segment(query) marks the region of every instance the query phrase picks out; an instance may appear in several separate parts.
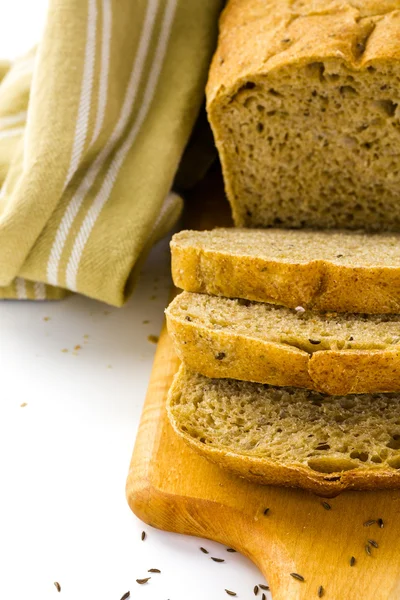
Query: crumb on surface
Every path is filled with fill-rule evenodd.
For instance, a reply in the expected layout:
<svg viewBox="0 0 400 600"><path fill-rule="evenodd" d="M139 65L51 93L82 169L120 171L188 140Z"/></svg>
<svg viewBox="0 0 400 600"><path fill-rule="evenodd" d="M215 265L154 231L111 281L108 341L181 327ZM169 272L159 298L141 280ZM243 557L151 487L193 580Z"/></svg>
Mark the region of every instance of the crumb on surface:
<svg viewBox="0 0 400 600"><path fill-rule="evenodd" d="M111 314L111 311L107 310L104 310L103 313L104 315L108 315Z"/></svg>
<svg viewBox="0 0 400 600"><path fill-rule="evenodd" d="M24 402L20 404L20 407L24 407L28 405L26 404L28 403Z"/></svg>
<svg viewBox="0 0 400 600"><path fill-rule="evenodd" d="M44 318L43 316L43 321L47 321L46 322L52 319L50 318L52 317L46 316Z"/></svg>
<svg viewBox="0 0 400 600"><path fill-rule="evenodd" d="M84 334L83 337L84 340L88 340L89 338L89 334Z"/></svg>
<svg viewBox="0 0 400 600"><path fill-rule="evenodd" d="M149 320L145 320L141 323L145 324L149 324L151 322Z"/></svg>
<svg viewBox="0 0 400 600"><path fill-rule="evenodd" d="M156 295L152 295L150 298L150 300L156 300L157 298L157 296Z"/></svg>
<svg viewBox="0 0 400 600"><path fill-rule="evenodd" d="M153 334L149 334L151 335L148 335L147 340L151 343L157 344L159 340L159 337Z"/></svg>
<svg viewBox="0 0 400 600"><path fill-rule="evenodd" d="M67 353L70 351L66 348L65 348L60 351L63 353Z"/></svg>
<svg viewBox="0 0 400 600"><path fill-rule="evenodd" d="M112 365L110 364L108 364L107 367L107 369L112 369Z"/></svg>
<svg viewBox="0 0 400 600"><path fill-rule="evenodd" d="M78 344L76 346L75 344L74 350L77 351L83 348L82 347L82 346Z"/></svg>

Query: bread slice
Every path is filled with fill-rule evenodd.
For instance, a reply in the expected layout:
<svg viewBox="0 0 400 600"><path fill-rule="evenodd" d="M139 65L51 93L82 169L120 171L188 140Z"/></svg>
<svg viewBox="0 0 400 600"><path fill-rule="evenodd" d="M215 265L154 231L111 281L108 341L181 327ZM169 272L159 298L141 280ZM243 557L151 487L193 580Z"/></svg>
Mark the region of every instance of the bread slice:
<svg viewBox="0 0 400 600"><path fill-rule="evenodd" d="M346 489L366 489L400 488L400 394L386 394L339 396L325 396L316 392L289 388L281 388L227 379L208 379L181 366L171 388L167 403L168 415L173 428L196 452L241 476L259 483L301 487L322 495L333 496Z"/></svg>
<svg viewBox="0 0 400 600"><path fill-rule="evenodd" d="M170 305L166 311L168 330L180 359L190 368L208 377L237 379L281 386L305 387L334 395L356 393L400 391L400 315L388 315L322 314L311 312L300 313L287 308L247 301L183 292Z"/></svg>
<svg viewBox="0 0 400 600"><path fill-rule="evenodd" d="M400 24L399 1L390 0L230 0L221 18L218 47L211 66L207 91L207 110L222 164L226 189L236 225L255 227L269 226L400 230L400 110L399 99L400 57L399 48Z"/></svg>
<svg viewBox="0 0 400 600"><path fill-rule="evenodd" d="M174 236L171 243L172 263L172 272L175 285L187 291L267 302L294 308L301 306L310 310L371 313L400 313L400 234L368 234L357 232L268 229L262 230L220 228L209 231L182 231Z"/></svg>

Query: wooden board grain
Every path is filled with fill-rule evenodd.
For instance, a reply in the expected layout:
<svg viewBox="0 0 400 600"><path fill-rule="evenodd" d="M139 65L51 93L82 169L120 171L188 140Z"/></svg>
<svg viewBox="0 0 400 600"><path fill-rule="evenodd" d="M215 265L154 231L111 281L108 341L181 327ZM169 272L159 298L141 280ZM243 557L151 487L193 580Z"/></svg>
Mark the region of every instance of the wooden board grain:
<svg viewBox="0 0 400 600"><path fill-rule="evenodd" d="M400 600L400 491L364 492L346 492L334 499L328 500L331 510L323 508L322 499L301 490L279 488L249 483L226 472L197 455L174 434L166 418L165 401L168 390L179 364L164 326L159 343L127 480L127 498L132 511L146 523L165 530L208 538L232 547L250 558L261 570L269 582L274 600L307 600L318 597L318 587L323 585L325 600ZM211 183L201 187L197 195L201 200L200 212L196 197L189 204L192 228L226 223L227 208L220 205L221 186L213 177ZM367 520L383 518L384 527L380 528L376 523L368 527L363 526ZM371 547L371 556L364 550L369 538L375 540L380 548ZM301 574L306 581L300 582L290 576L292 572ZM352 555L357 559L354 567L348 564Z"/></svg>

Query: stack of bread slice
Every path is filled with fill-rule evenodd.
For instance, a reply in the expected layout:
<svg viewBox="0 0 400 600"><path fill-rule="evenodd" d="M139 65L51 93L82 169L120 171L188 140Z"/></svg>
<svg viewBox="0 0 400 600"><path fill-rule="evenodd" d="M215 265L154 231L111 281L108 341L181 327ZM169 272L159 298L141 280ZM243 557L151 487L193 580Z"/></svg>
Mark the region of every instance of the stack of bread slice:
<svg viewBox="0 0 400 600"><path fill-rule="evenodd" d="M166 311L169 332L182 363L168 397L168 414L174 429L199 453L242 476L262 483L299 486L327 496L336 494L346 488L365 489L400 487L400 314L400 238L397 234L368 234L342 231L217 229L212 231L183 231L175 235L171 243L173 282L185 291L175 298Z"/></svg>
<svg viewBox="0 0 400 600"><path fill-rule="evenodd" d="M225 187L235 226L253 229L221 229L207 232L185 231L175 236L172 243L173 282L185 291L167 310L168 329L183 364L168 399L169 418L176 431L198 452L243 476L262 482L301 486L331 496L346 488L368 489L400 487L400 278L400 152L399 47L400 25L399 0L228 0L221 16L218 46L212 62L207 87L207 111L221 163Z"/></svg>

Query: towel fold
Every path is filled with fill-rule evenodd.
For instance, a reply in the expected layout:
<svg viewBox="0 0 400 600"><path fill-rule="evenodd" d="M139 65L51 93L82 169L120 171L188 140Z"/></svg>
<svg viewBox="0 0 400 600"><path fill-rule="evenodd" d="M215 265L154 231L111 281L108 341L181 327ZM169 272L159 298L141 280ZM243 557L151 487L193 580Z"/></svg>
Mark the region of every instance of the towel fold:
<svg viewBox="0 0 400 600"><path fill-rule="evenodd" d="M72 290L117 306L122 305L132 289L137 272L152 244L165 234L180 215L182 199L170 190L182 155L202 103L208 67L216 39L218 15L223 2L217 0L51 0L43 38L37 49L11 64L0 63L0 298L57 299Z"/></svg>

